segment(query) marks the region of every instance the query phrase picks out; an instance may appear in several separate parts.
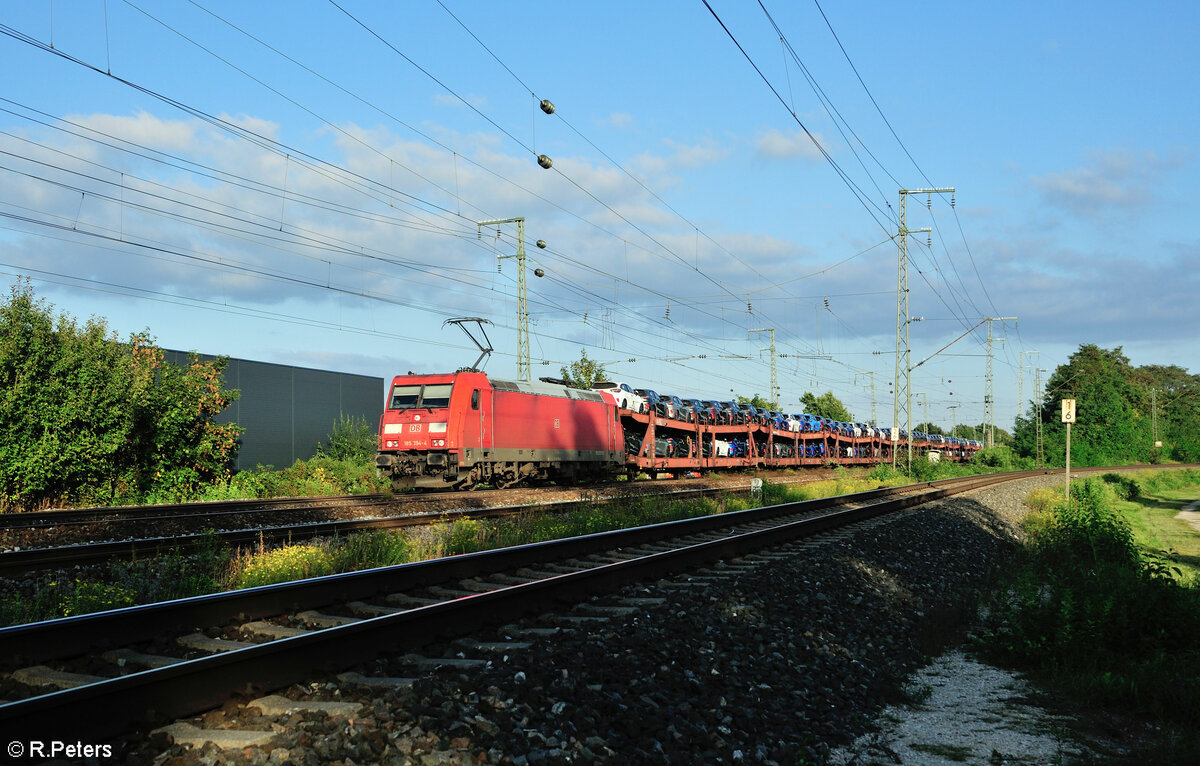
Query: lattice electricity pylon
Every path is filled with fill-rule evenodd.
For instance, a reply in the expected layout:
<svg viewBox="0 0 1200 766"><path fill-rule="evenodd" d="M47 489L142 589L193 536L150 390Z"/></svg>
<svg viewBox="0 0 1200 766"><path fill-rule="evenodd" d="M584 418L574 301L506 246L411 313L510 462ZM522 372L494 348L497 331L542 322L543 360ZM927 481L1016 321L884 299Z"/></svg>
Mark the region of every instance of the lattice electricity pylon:
<svg viewBox="0 0 1200 766"><path fill-rule="evenodd" d="M912 321L909 311L909 302L907 240L909 234L920 232L931 233L929 227L913 230L907 228L907 196L911 194L952 194L950 206L954 206L954 186L911 190L899 190L897 304L895 375L893 402L893 432L897 432L903 422L907 435L907 467L911 469L912 453L911 352L909 328ZM893 466L896 461L896 449L893 447Z"/></svg>
<svg viewBox="0 0 1200 766"><path fill-rule="evenodd" d="M526 265L524 217L512 217L512 218L481 221L477 224L480 229L485 226L496 226L498 236L500 224L516 222L517 226L517 251L515 255L497 256L497 263L506 258L516 258L518 266L518 292L517 315L518 346L517 351L517 373L520 380L531 381L531 372L526 279L525 263ZM539 241L539 247L544 247L546 243ZM543 272L539 270L536 275L541 276Z"/></svg>

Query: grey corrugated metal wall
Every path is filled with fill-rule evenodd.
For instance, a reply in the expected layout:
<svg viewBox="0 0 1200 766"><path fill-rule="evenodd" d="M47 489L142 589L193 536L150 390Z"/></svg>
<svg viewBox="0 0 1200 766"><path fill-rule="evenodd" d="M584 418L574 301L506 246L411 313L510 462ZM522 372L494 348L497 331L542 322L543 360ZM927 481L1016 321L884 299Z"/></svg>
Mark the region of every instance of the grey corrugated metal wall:
<svg viewBox="0 0 1200 766"><path fill-rule="evenodd" d="M231 358L224 372L225 388L241 390L241 396L215 419L222 423L236 422L243 430L236 466L238 470L251 469L260 464L281 468L291 465L295 460L311 458L319 442L325 441L339 417L364 418L372 428L377 428L384 401L384 378L326 371ZM189 353L169 350L164 353L167 360L176 364L187 364ZM213 356L199 355L202 360L211 360Z"/></svg>

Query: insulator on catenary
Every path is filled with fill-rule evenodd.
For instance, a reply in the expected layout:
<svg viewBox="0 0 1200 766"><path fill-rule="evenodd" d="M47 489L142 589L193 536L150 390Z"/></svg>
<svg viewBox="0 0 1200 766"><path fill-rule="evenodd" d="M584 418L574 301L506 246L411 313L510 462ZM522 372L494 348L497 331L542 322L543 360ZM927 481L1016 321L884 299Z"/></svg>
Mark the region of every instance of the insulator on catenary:
<svg viewBox="0 0 1200 766"><path fill-rule="evenodd" d="M552 160L548 156L543 154L538 156L537 161L540 166L546 169L550 169L552 166Z"/></svg>
<svg viewBox="0 0 1200 766"><path fill-rule="evenodd" d="M543 240L537 240L536 242L536 246L541 249L545 249L547 247L547 243Z"/></svg>
<svg viewBox="0 0 1200 766"><path fill-rule="evenodd" d="M543 99L540 103L540 107L544 113L548 114L548 115L553 113L555 109L553 103L548 100Z"/></svg>

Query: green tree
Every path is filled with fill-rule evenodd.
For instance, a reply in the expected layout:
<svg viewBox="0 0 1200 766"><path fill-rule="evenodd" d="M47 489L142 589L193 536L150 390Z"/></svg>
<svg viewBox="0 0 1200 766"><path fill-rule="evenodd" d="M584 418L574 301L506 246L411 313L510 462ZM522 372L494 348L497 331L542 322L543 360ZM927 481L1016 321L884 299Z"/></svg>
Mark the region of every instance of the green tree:
<svg viewBox="0 0 1200 766"><path fill-rule="evenodd" d="M986 423L982 422L974 426L966 425L957 425L954 430L954 435L981 441L986 447L988 440L988 433L989 429ZM1001 427L993 427L993 445L1011 445L1015 442L1013 435Z"/></svg>
<svg viewBox="0 0 1200 766"><path fill-rule="evenodd" d="M110 498L130 462L128 448L134 437L132 412L129 406L131 361L103 322L92 318L83 328L65 314L55 319L45 301L36 301L27 283L14 284L9 301L0 307L0 502L39 506L53 500L97 496L107 486Z"/></svg>
<svg viewBox="0 0 1200 766"><path fill-rule="evenodd" d="M1141 390L1142 410L1147 413L1151 422L1148 442L1152 451L1151 459L1170 459L1186 462L1200 462L1200 375L1191 375L1178 366L1149 365L1137 368L1134 380ZM1156 437L1163 445L1162 449L1152 447Z"/></svg>
<svg viewBox="0 0 1200 766"><path fill-rule="evenodd" d="M999 427L993 427L993 444L1009 446L1013 443L1013 435L1008 431ZM986 432L985 425L981 424L978 428L979 432L984 435L981 440L986 443Z"/></svg>
<svg viewBox="0 0 1200 766"><path fill-rule="evenodd" d="M581 349L581 358L569 366L561 368L561 378L571 386L578 388L587 389L596 383L606 379L607 373L603 365L588 358L586 350Z"/></svg>
<svg viewBox="0 0 1200 766"><path fill-rule="evenodd" d="M164 363L162 350L150 344L134 345L133 354L142 360L142 366L154 372L153 384L147 388L143 399L137 403L139 456L137 486L143 496L151 496L155 499L180 501L195 498L202 486L230 478L229 466L237 451L240 428L233 424L217 424L213 419L237 398L238 392L224 389L222 373L229 359L221 356L211 362L201 362L194 352L185 366Z"/></svg>
<svg viewBox="0 0 1200 766"><path fill-rule="evenodd" d="M1083 466L1169 459L1188 461L1200 460L1200 377L1176 366L1151 365L1134 368L1119 348L1108 350L1086 343L1052 374L1043 400L1015 422L1014 447L1023 455L1032 455L1036 448L1036 425L1041 419L1045 454L1049 462L1062 464L1065 447L1065 429L1060 420L1060 400L1075 398L1077 422L1072 426L1072 462ZM1163 448L1155 448L1156 435Z"/></svg>
<svg viewBox="0 0 1200 766"><path fill-rule="evenodd" d="M27 281L14 284L8 301L0 304L0 506L37 507L59 502L108 502L119 497L145 497L166 486L195 487L225 475L227 464L236 451L236 427L212 424L212 417L229 403L231 393L220 387L221 365L195 362L187 370L162 363L162 354L143 332L122 344L102 320L94 318L82 325L66 314L55 317L51 306L35 298Z"/></svg>
<svg viewBox="0 0 1200 766"><path fill-rule="evenodd" d="M807 392L800 398L804 408L804 412L821 417L826 417L836 421L845 422L855 422L853 416L840 400L829 391L819 396Z"/></svg>

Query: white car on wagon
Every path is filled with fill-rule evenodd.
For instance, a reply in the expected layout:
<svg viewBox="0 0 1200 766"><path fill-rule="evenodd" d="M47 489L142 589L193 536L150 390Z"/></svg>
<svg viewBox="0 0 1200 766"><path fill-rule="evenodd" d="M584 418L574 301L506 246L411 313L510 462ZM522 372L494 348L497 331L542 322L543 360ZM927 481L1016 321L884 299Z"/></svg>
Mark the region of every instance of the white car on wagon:
<svg viewBox="0 0 1200 766"><path fill-rule="evenodd" d="M590 390L607 393L613 396L618 407L638 413L645 413L647 409L647 402L645 398L635 393L633 388L624 382L605 382L596 382Z"/></svg>

